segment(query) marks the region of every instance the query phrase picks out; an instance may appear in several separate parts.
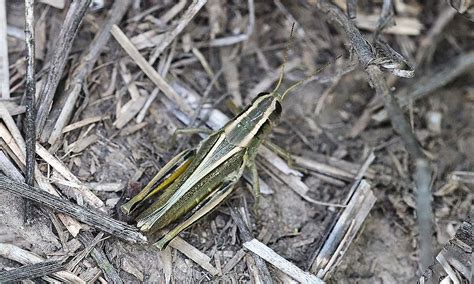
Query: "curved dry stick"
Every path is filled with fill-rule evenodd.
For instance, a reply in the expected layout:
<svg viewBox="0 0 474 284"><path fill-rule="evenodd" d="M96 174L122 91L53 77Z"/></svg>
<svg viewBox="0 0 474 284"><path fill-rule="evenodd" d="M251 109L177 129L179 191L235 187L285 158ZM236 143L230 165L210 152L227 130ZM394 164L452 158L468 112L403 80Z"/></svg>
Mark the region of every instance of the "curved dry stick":
<svg viewBox="0 0 474 284"><path fill-rule="evenodd" d="M427 268L432 262L433 256L431 244L432 236L432 225L431 190L430 186L431 176L430 164L412 131L410 125L397 102L393 97L390 92L380 67L373 63L377 62L372 46L366 41L360 32L355 26L339 8L326 0L321 0L317 2L317 8L331 20L337 22L344 30L353 48L358 56L360 62L365 68L369 76L372 87L374 88L377 96L383 98L385 108L389 114L393 128L401 137L405 145L406 150L414 160L416 169L413 178L415 182L417 190L417 210L418 224L420 232L419 238L420 244L420 258L423 269Z"/></svg>

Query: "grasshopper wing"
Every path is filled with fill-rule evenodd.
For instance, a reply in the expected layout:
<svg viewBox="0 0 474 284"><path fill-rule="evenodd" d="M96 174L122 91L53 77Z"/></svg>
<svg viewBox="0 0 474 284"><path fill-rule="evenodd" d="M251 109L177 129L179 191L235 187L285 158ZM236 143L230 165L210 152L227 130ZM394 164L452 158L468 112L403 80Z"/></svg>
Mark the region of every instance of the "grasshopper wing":
<svg viewBox="0 0 474 284"><path fill-rule="evenodd" d="M190 216L166 234L154 244L157 247L162 251L168 244L168 243L182 231L211 211L227 197L232 191L232 189L236 181L227 181L222 183L218 189L214 191L196 211Z"/></svg>
<svg viewBox="0 0 474 284"><path fill-rule="evenodd" d="M195 153L195 149L187 149L177 155L164 166L147 185L142 191L122 206L122 211L128 215L134 212L137 208L142 207L143 204L150 200L150 198L158 192L165 189L177 179L189 166Z"/></svg>

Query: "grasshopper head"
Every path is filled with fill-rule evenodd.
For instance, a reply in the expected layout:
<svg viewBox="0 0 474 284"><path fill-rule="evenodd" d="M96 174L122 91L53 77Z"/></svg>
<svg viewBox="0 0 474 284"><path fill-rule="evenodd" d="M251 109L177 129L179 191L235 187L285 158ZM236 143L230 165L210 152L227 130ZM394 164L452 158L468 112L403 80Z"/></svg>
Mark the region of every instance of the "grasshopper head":
<svg viewBox="0 0 474 284"><path fill-rule="evenodd" d="M262 92L256 96L253 100L251 105L255 107L253 108L260 111L254 111L259 114L255 116L265 117L269 120L272 125L276 124L280 118L282 111L281 99L281 95L276 92ZM262 112L260 113L257 112Z"/></svg>

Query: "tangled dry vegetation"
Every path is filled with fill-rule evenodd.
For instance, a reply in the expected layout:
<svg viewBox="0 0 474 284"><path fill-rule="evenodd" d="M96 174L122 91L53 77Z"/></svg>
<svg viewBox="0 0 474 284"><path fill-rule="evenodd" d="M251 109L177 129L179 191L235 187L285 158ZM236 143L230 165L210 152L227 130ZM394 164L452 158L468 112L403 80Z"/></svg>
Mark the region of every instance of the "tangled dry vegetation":
<svg viewBox="0 0 474 284"><path fill-rule="evenodd" d="M472 212L474 173L474 1L419 1L411 0L357 1L327 0L287 1L221 0L103 1L80 0L0 1L0 171L0 282L27 279L89 283L104 282L195 283L199 282L310 283L381 283L436 282L449 277L466 284L472 272ZM267 139L277 146L262 146L257 159L262 195L257 205L249 189L251 184L243 178L225 203L174 239L162 252L145 242L145 236L121 214L120 205L138 191L180 150L197 145L203 136L196 135L173 138L176 130L187 127L217 129L233 116L233 109L247 105L258 93L273 90L287 56L282 90L303 79L305 84L291 92L283 103L283 118Z"/></svg>

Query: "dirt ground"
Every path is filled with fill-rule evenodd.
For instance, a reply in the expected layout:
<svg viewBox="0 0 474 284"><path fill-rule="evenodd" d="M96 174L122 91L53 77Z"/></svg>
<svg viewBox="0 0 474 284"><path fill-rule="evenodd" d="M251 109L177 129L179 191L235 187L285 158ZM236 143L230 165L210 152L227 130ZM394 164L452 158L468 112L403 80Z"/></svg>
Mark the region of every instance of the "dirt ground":
<svg viewBox="0 0 474 284"><path fill-rule="evenodd" d="M204 108L213 107L232 117L226 98L244 106L254 97L262 80L268 92L273 89L284 57L292 23L297 23L289 51L287 68L282 89L317 72L316 79L291 92L283 103L283 117L268 139L293 155L328 164L331 158L349 164L348 168L358 170L372 150L375 158L366 177L377 200L341 263L336 266L329 283L414 283L421 276L416 208L416 191L413 180L414 162L388 119L380 119L382 107L374 108L377 102L367 76L342 29L324 17L312 1L265 1L211 0L203 7L152 66L161 71L169 57L169 69L164 79L189 88L202 96L212 83ZM474 63L444 84L431 89L419 98L410 97L426 80L444 72L448 75L458 57L470 54L473 63L474 23L454 11L439 30L432 28L450 7L445 1L399 1L394 1L395 25L382 38L416 67L414 78L399 78L387 71L384 75L394 96L406 93L409 100L403 108L415 134L431 163L434 220L432 245L435 254L451 239L460 223L472 213L474 154ZM146 112L142 122L138 122L135 115L119 129L116 120L127 112L122 106L133 99L127 82L127 72L142 96L148 97L156 87L111 36L87 80L69 124L93 117L101 117L97 121L66 133L55 145L39 140L106 204L106 213L118 219L122 217L117 207L131 190L142 187L181 149L199 145L200 135L179 136L176 143L171 143L175 130L186 127L176 116L177 106L159 92ZM335 207L313 205L277 179L264 162L259 161L259 174L273 192L262 195L255 210L249 183L240 181L229 199L216 210L179 235L210 258L212 266L223 267L243 246L228 206L246 206L250 211L253 235L262 239L278 254L305 270L310 266L311 257L328 229ZM249 252L226 274L214 276L173 248L161 252L149 245L133 245L110 236L99 245L124 282L164 283L170 279L175 283L196 283L207 282L232 283L256 281L249 267ZM67 246L63 243L47 211L36 209L33 224L24 223L24 200L0 190L0 243L10 243L46 258L67 255L72 256L73 236L67 235ZM163 16L177 3L166 1L134 1L118 26L136 44L142 44L140 52L146 59L150 58L159 39L148 43L136 36L151 31L158 35L170 31L181 21L189 1L168 21ZM78 32L50 113L61 111L60 102L84 51L103 24L112 4L107 0L105 5L88 11ZM57 36L69 7L60 9L38 2L35 10L37 17L37 80L45 79ZM309 188L308 196L318 201L342 203L349 191L351 180L334 177L330 180L296 165L296 169L305 173L302 180ZM25 45L23 40L10 35L8 40L11 86L17 86L11 94L16 104L22 105ZM359 1L356 22L370 43L383 1ZM249 20L249 2L255 10L255 23L247 39L227 46L211 46L211 40L246 33ZM23 29L23 4L7 1L7 26ZM90 281L98 266L91 257L86 257L72 272ZM20 267L16 262L0 256L0 267ZM471 172L471 177L455 182L450 177L460 172ZM38 158L39 169L48 176L52 171L45 161ZM270 267L270 273L276 282L285 282L276 268ZM95 190L101 183L115 186L113 191ZM50 128L56 121L52 114L45 127ZM137 15L152 7L156 9L137 19ZM22 114L13 117L22 128ZM64 194L73 200L66 187L60 187ZM346 1L334 1L342 8ZM210 81L219 74L215 84Z"/></svg>

